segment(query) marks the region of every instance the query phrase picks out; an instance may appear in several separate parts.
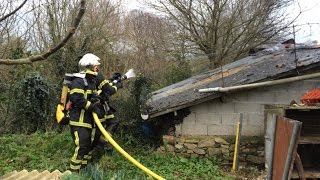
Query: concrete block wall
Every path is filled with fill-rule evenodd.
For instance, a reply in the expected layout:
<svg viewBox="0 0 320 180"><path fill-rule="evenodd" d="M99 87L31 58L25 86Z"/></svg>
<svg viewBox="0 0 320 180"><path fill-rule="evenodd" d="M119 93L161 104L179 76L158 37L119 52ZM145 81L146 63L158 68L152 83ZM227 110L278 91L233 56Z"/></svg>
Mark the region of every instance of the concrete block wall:
<svg viewBox="0 0 320 180"><path fill-rule="evenodd" d="M176 126L176 133L183 135L235 135L236 131L236 123L238 122L241 113L243 114L242 135L249 136L264 136L264 131L266 116L266 105L289 105L292 100L294 100L300 104L300 97L309 90L314 89L320 89L320 78L315 79L312 79L272 86L253 89L249 90L230 93L224 95L224 102L221 102L220 99L215 99L190 107L191 114L185 118L182 124Z"/></svg>

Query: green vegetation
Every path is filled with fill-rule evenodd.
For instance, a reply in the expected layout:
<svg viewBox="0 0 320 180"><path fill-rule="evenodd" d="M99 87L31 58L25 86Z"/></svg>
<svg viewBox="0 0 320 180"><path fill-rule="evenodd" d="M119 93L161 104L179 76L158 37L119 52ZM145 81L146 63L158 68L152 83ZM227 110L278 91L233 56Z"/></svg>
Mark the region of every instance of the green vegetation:
<svg viewBox="0 0 320 180"><path fill-rule="evenodd" d="M24 169L31 171L35 169L39 171L47 170L52 171L56 169L64 171L68 168L69 160L73 150L71 137L67 129L61 133L36 133L29 135L20 135L16 134L8 135L2 135L0 138L0 176L14 170L18 171ZM141 146L131 147L122 142L118 142L122 147L138 161L159 175L167 179L231 179L224 176L215 159L209 159L187 158L179 157L167 154L161 154L151 150L150 147ZM93 159L89 166L78 174L73 174L64 178L66 179L92 179L96 180L101 179L151 179L141 170L128 161L119 153L115 149L112 153L97 149L94 154Z"/></svg>

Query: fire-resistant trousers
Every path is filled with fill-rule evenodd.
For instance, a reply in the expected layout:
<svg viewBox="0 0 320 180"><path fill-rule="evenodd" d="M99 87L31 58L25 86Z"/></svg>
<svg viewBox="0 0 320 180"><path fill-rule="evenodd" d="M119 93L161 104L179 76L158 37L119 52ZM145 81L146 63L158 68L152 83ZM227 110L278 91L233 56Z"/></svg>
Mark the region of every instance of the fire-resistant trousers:
<svg viewBox="0 0 320 180"><path fill-rule="evenodd" d="M92 136L92 129L90 128L75 126L70 126L71 133L74 143L75 146L74 153L71 159L70 165L70 169L74 171L77 171L86 166L88 162L91 158L92 142L91 138Z"/></svg>

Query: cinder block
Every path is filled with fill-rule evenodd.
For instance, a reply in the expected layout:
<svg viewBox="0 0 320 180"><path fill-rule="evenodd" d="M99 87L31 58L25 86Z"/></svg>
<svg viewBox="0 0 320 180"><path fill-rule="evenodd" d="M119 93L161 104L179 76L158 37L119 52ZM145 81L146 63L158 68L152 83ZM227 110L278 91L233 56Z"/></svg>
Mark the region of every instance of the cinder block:
<svg viewBox="0 0 320 180"><path fill-rule="evenodd" d="M262 104L269 103L274 103L274 102L276 98L275 93L271 91L260 90L258 91L252 91L248 92L248 102L253 103L258 103Z"/></svg>
<svg viewBox="0 0 320 180"><path fill-rule="evenodd" d="M198 125L184 124L183 122L182 127L182 135L207 135L208 133L207 129L207 125Z"/></svg>
<svg viewBox="0 0 320 180"><path fill-rule="evenodd" d="M175 125L175 131L176 135L182 135L182 124L177 124L179 125Z"/></svg>
<svg viewBox="0 0 320 180"><path fill-rule="evenodd" d="M256 113L248 113L248 118L247 122L250 127L250 125L255 126L259 126L264 124L264 114Z"/></svg>
<svg viewBox="0 0 320 180"><path fill-rule="evenodd" d="M274 103L281 104L290 104L290 102L294 99L291 96L290 91L286 91L278 90L280 91L275 91L275 94L276 98Z"/></svg>
<svg viewBox="0 0 320 180"><path fill-rule="evenodd" d="M298 81L294 82L285 84L288 91L289 89L289 91L296 90L301 90L304 88L301 86L304 86L304 82L302 81ZM312 86L315 86L314 82Z"/></svg>
<svg viewBox="0 0 320 180"><path fill-rule="evenodd" d="M192 110L198 113L202 113L206 114L206 113L210 112L209 107L208 103L209 104L210 103L205 102L203 103L201 103L197 105L193 106Z"/></svg>
<svg viewBox="0 0 320 180"><path fill-rule="evenodd" d="M222 123L222 117L221 113L209 113L210 119L207 123L208 124L217 125L221 125Z"/></svg>
<svg viewBox="0 0 320 180"><path fill-rule="evenodd" d="M221 105L221 109L220 113L234 113L235 111L235 103L233 102L229 102L227 103L222 103Z"/></svg>
<svg viewBox="0 0 320 180"><path fill-rule="evenodd" d="M242 128L241 135L246 136L262 136L263 134L263 126L265 125L261 124L261 126L248 126L250 125L242 126Z"/></svg>
<svg viewBox="0 0 320 180"><path fill-rule="evenodd" d="M315 78L313 79L308 80L311 81L315 81L316 83L315 82L316 86L315 84L315 89L320 89L320 78Z"/></svg>
<svg viewBox="0 0 320 180"><path fill-rule="evenodd" d="M207 106L208 104L208 112L212 113L216 113L221 112L221 107L222 109L221 102L217 99L212 100L208 101Z"/></svg>
<svg viewBox="0 0 320 180"><path fill-rule="evenodd" d="M240 118L240 113L223 113L222 116L222 124L225 125L236 125Z"/></svg>
<svg viewBox="0 0 320 180"><path fill-rule="evenodd" d="M211 119L210 114L212 113L204 113L196 112L196 117L195 115L196 121L195 119L196 124L198 124L207 125L208 123Z"/></svg>
<svg viewBox="0 0 320 180"><path fill-rule="evenodd" d="M219 113L228 112L233 113L234 111L234 102L225 102L225 103L218 100L214 100L216 101L210 101L209 105L208 103L209 108L208 108L210 113Z"/></svg>
<svg viewBox="0 0 320 180"><path fill-rule="evenodd" d="M241 113L245 112L247 113L249 112L262 113L264 109L264 105L257 103L242 103L239 102L235 103L235 113Z"/></svg>
<svg viewBox="0 0 320 180"><path fill-rule="evenodd" d="M195 112L191 112L188 116L184 118L183 123L186 124L196 124L196 113Z"/></svg>
<svg viewBox="0 0 320 180"><path fill-rule="evenodd" d="M305 91L312 89L315 89L320 86L319 85L320 82L316 80L308 79L310 80L306 79L308 80L303 80L301 84L301 81L299 81L300 87L299 89Z"/></svg>
<svg viewBox="0 0 320 180"><path fill-rule="evenodd" d="M234 135L235 133L235 126L233 125L208 125L208 135Z"/></svg>
<svg viewBox="0 0 320 180"><path fill-rule="evenodd" d="M248 91L239 91L238 93L234 93L231 95L235 102L247 102L248 100Z"/></svg>
<svg viewBox="0 0 320 180"><path fill-rule="evenodd" d="M280 84L272 86L269 86L272 88L271 91L288 91L289 89L296 88L300 88L295 86L297 85L294 83L283 83L285 84Z"/></svg>
<svg viewBox="0 0 320 180"><path fill-rule="evenodd" d="M291 99L296 101L297 103L301 103L300 98L308 91L292 91L290 92L291 96Z"/></svg>

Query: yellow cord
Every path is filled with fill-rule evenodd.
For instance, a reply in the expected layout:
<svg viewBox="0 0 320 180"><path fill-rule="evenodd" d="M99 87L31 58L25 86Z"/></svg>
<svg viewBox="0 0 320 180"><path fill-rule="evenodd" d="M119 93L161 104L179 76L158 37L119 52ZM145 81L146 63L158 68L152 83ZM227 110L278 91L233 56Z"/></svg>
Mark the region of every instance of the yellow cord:
<svg viewBox="0 0 320 180"><path fill-rule="evenodd" d="M165 180L165 179L158 175L153 172L141 164L133 158L118 145L104 128L101 123L96 113L93 112L93 114L94 120L98 127L102 133L111 144L125 157L135 165L145 172L146 173L150 175L154 178L160 180Z"/></svg>

